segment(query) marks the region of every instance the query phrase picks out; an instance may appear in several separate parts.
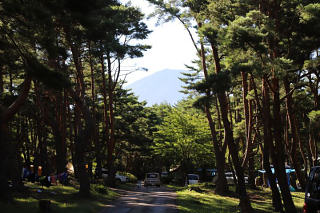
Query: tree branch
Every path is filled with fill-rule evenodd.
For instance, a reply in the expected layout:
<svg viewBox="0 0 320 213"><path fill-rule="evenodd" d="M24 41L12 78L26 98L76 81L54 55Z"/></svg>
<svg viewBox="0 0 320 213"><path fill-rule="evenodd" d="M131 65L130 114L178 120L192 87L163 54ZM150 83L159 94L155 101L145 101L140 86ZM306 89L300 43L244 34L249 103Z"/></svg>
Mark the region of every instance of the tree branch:
<svg viewBox="0 0 320 213"><path fill-rule="evenodd" d="M31 82L31 76L27 74L26 74L24 82L22 83L23 85L21 92L15 101L3 112L1 117L2 119L1 123L6 123L13 118L14 115L19 111L20 107L24 104L30 90Z"/></svg>

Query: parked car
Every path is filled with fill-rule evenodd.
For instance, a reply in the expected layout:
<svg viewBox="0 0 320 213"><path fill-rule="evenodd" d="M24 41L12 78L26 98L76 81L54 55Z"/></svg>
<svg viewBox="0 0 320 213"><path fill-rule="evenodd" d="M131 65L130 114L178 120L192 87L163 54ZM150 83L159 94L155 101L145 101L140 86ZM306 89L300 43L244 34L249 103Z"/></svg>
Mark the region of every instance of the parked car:
<svg viewBox="0 0 320 213"><path fill-rule="evenodd" d="M118 182L122 183L129 182L129 178L123 175L121 175L118 173L116 173L115 176L115 180ZM102 177L103 179L107 179L108 177L108 173L107 169L102 168Z"/></svg>
<svg viewBox="0 0 320 213"><path fill-rule="evenodd" d="M146 174L144 182L144 186L156 186L160 187L160 174L155 172L151 172L153 173L146 173Z"/></svg>
<svg viewBox="0 0 320 213"><path fill-rule="evenodd" d="M199 175L195 174L187 174L186 179L186 185L190 185L199 183Z"/></svg>
<svg viewBox="0 0 320 213"><path fill-rule="evenodd" d="M228 185L232 185L234 184L234 180L233 173L231 172L226 172L225 174L227 182ZM216 182L218 178L218 174L217 172L213 179L213 183L217 183ZM245 182L247 185L248 181L248 177L246 176L245 176Z"/></svg>
<svg viewBox="0 0 320 213"><path fill-rule="evenodd" d="M303 212L306 213L320 213L320 166L315 166L317 167L313 167L310 172L309 175L306 186L305 195L305 202L303 208Z"/></svg>

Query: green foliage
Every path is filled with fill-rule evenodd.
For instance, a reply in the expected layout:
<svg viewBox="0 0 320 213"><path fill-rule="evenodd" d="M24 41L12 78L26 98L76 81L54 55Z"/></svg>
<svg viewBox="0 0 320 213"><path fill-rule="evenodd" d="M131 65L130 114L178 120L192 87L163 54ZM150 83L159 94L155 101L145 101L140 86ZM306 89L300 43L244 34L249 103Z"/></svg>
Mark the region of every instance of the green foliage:
<svg viewBox="0 0 320 213"><path fill-rule="evenodd" d="M304 63L303 69L304 68L306 70L311 70L309 71L316 72L318 70L320 70L320 59L318 56L318 58L310 60L306 60Z"/></svg>
<svg viewBox="0 0 320 213"><path fill-rule="evenodd" d="M200 109L204 111L204 107L207 105L211 105L213 101L213 98L209 96L210 97L206 96L198 96L197 98L196 96L194 103L193 102L193 107L198 108L196 109Z"/></svg>
<svg viewBox="0 0 320 213"><path fill-rule="evenodd" d="M320 4L318 3L314 3L316 4L309 4L305 6L301 6L299 7L301 16L301 20L299 20L303 23L312 22L314 24L318 23L319 21L320 15Z"/></svg>
<svg viewBox="0 0 320 213"><path fill-rule="evenodd" d="M213 26L211 25L213 24L206 23L208 24L204 24L199 30L199 34L207 39L210 44L216 44L216 41L218 37L218 30Z"/></svg>
<svg viewBox="0 0 320 213"><path fill-rule="evenodd" d="M266 22L266 17L258 11L250 11L245 17L241 17L243 16L238 17L232 22L228 28L226 38L229 46L233 48L242 48L246 50L251 48L262 53L267 53L267 48L263 42L267 37L267 36L271 36L270 31L268 32L266 28L267 23Z"/></svg>
<svg viewBox="0 0 320 213"><path fill-rule="evenodd" d="M175 167L178 165L182 165L191 163L197 167L211 161L212 163L212 154L210 140L210 132L205 117L195 110L189 110L187 111L180 108L173 108L166 116L161 124L157 126L158 131L154 133L155 143L153 147L155 153L160 156L168 162L170 162L170 166Z"/></svg>
<svg viewBox="0 0 320 213"><path fill-rule="evenodd" d="M202 93L206 93L207 90L209 90L216 94L225 92L229 90L231 86L231 82L230 73L226 71L216 74L212 73L208 75L208 78L194 84L193 88L197 90L198 92Z"/></svg>
<svg viewBox="0 0 320 213"><path fill-rule="evenodd" d="M47 87L58 90L60 89L66 88L71 86L69 80L64 73L63 75L62 73L51 69L46 65L40 62L34 57L28 57L26 61L27 65L27 72L34 78L44 83Z"/></svg>
<svg viewBox="0 0 320 213"><path fill-rule="evenodd" d="M319 121L320 123L320 110L315 110L311 111L308 115L309 118L312 123L319 123L320 125Z"/></svg>

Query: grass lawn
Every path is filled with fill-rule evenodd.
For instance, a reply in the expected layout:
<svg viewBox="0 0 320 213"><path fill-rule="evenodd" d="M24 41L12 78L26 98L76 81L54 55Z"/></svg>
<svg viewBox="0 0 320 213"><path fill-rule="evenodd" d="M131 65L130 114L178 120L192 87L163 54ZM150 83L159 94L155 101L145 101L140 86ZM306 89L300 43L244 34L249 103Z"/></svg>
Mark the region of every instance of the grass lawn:
<svg viewBox="0 0 320 213"><path fill-rule="evenodd" d="M80 198L77 193L79 192L75 187L62 185L46 187L43 188L37 184L26 183L25 185L29 188L29 194L15 194L14 199L14 204L5 204L0 202L0 206L1 212L20 213L33 213L38 212L38 200L43 199L47 199L51 201L51 212L56 213L93 213L97 213L105 205L112 200L119 196L118 194L108 189L102 185L97 185L91 184L91 198L87 199ZM38 192L39 188L43 192Z"/></svg>
<svg viewBox="0 0 320 213"><path fill-rule="evenodd" d="M186 187L177 189L178 199L178 203L179 213L218 213L238 212L238 207L239 199L233 196L220 196L213 193L214 189L212 185L208 184L199 184L193 187L201 190L189 190L191 189ZM248 190L249 195L251 199L252 205L256 212L264 213L269 212L273 212L271 196L271 191L265 188L260 190ZM292 192L293 199L296 206L299 212L301 212L303 207L304 199L304 192ZM233 192L235 187L230 187Z"/></svg>

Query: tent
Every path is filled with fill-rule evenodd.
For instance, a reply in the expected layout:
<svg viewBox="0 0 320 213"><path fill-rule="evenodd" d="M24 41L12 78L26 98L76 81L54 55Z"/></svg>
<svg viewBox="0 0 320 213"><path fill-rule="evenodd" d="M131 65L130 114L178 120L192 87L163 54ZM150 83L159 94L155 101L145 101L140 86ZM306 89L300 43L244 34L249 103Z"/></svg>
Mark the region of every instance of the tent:
<svg viewBox="0 0 320 213"><path fill-rule="evenodd" d="M291 185L290 182L290 175L291 173L295 173L295 169L294 169L287 167L286 168L286 172L288 184L289 186ZM267 172L263 169L264 170L258 170L258 172L262 174L266 173ZM273 167L272 166L271 170L274 175L275 171ZM268 186L270 185L268 180Z"/></svg>

